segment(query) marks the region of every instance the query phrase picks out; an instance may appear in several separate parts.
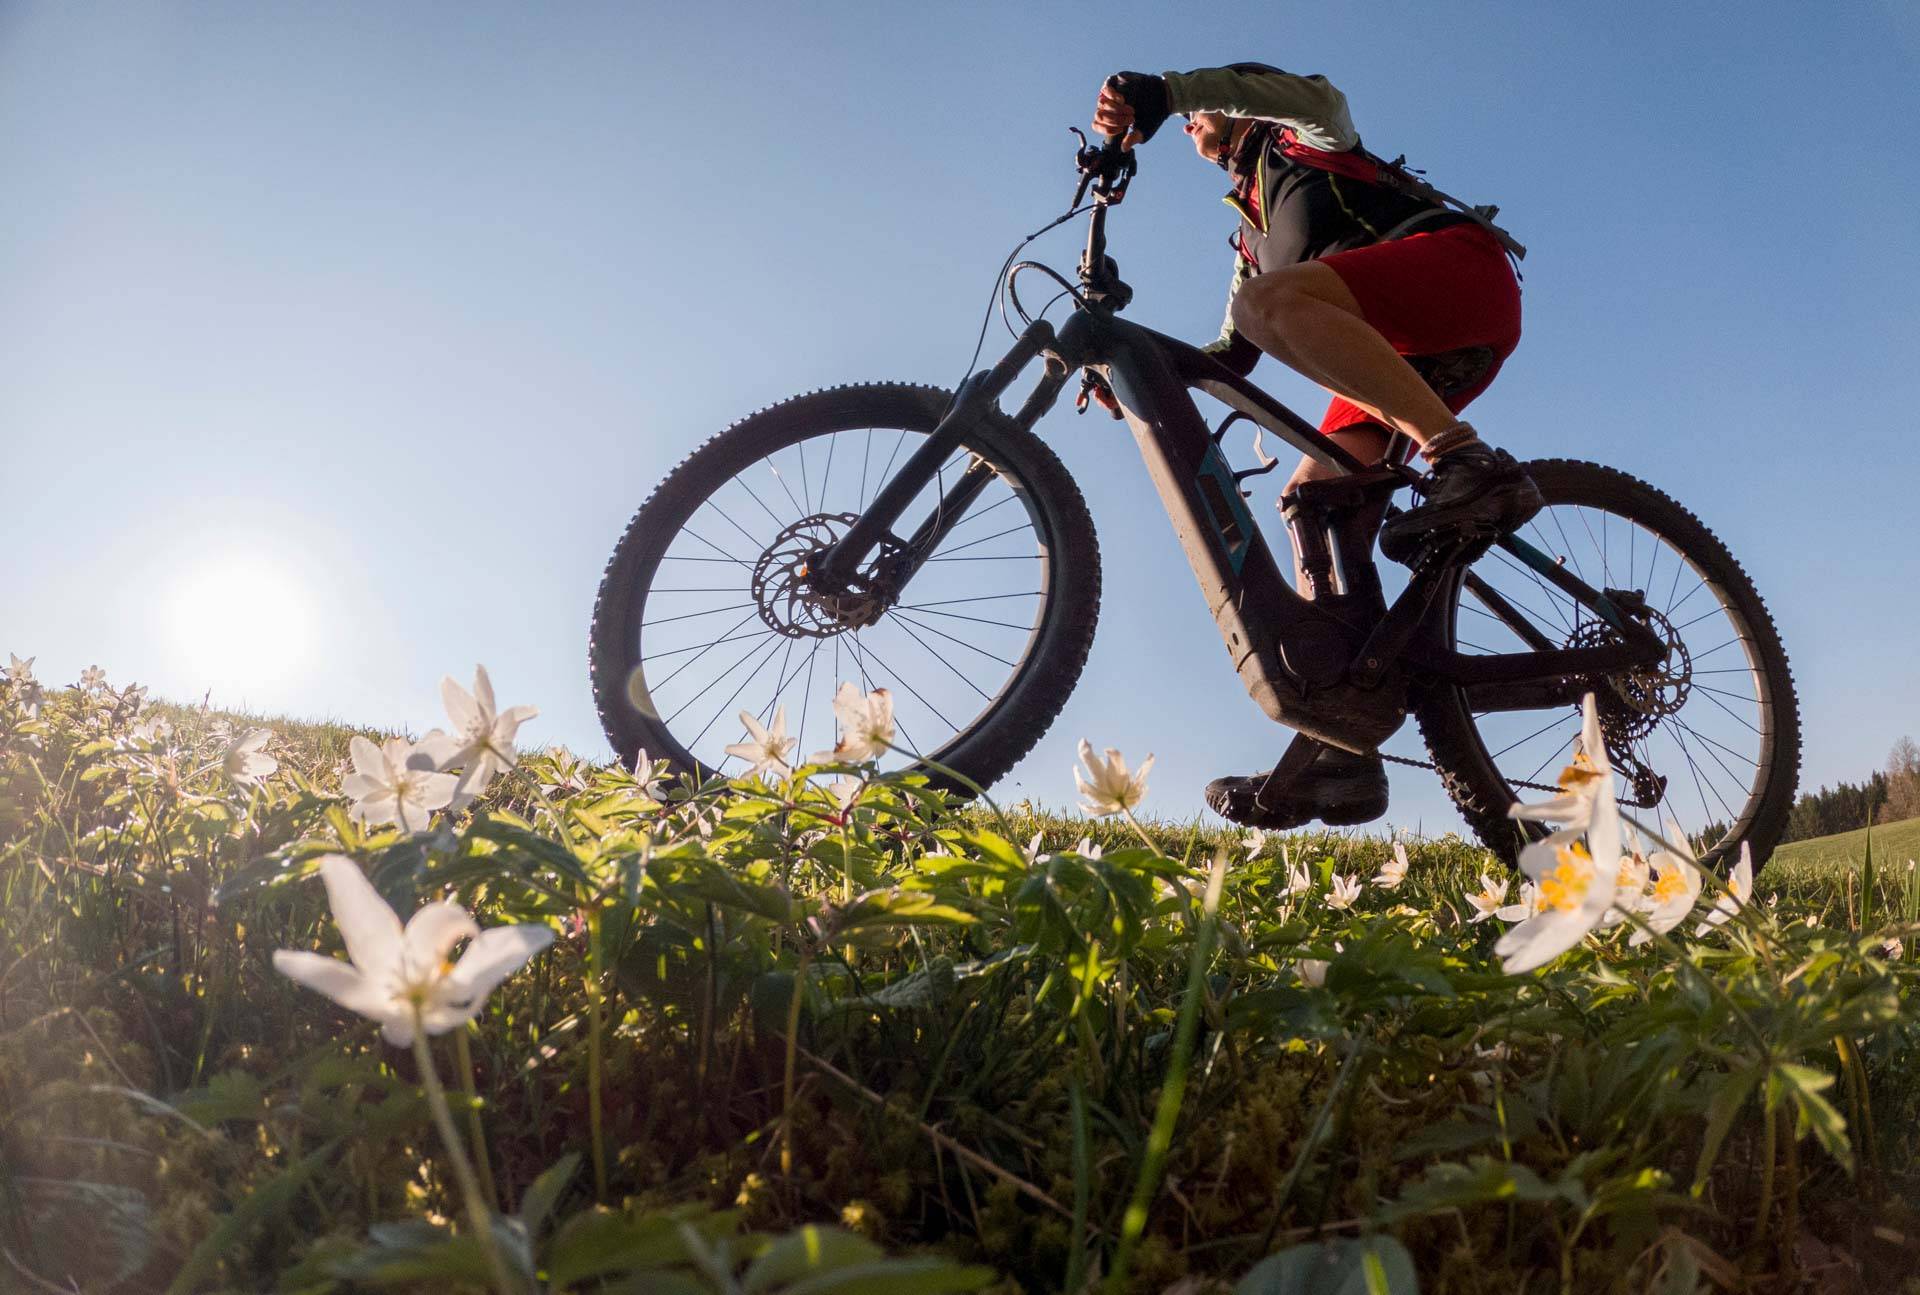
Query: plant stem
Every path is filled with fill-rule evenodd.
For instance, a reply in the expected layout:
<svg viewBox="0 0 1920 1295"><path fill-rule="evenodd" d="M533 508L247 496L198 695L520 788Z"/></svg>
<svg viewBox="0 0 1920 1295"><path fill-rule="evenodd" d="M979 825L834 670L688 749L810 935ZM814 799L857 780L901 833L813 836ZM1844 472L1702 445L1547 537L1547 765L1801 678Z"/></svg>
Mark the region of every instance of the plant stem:
<svg viewBox="0 0 1920 1295"><path fill-rule="evenodd" d="M780 1163L783 1176L791 1174L792 1156L792 1108L795 1072L797 1063L797 1034L801 1004L811 951L802 943L787 1015L780 1134Z"/></svg>
<svg viewBox="0 0 1920 1295"><path fill-rule="evenodd" d="M1764 1243L1769 1229L1769 1216L1771 1212L1776 1158L1776 1127L1777 1113L1769 1107L1763 1096L1763 1124L1762 1173L1759 1202L1755 1218L1754 1244L1758 1246ZM1771 1084L1770 1077L1765 1083Z"/></svg>
<svg viewBox="0 0 1920 1295"><path fill-rule="evenodd" d="M587 991L589 1002L589 1122L596 1200L604 1203L607 1196L607 1178L603 1132L603 1029L601 907L596 896L588 915L589 959Z"/></svg>
<svg viewBox="0 0 1920 1295"><path fill-rule="evenodd" d="M492 1216L483 1199L473 1168L461 1146L442 1085L435 1068L427 1038L416 1011L413 1051L435 1124L446 1148L464 1199L470 1225L486 1258L493 1284L499 1295L514 1295L515 1288L498 1249L492 1226Z"/></svg>
<svg viewBox="0 0 1920 1295"><path fill-rule="evenodd" d="M1121 811L1126 820L1150 851L1157 855L1161 853L1160 847L1145 833L1130 809L1123 807Z"/></svg>
<svg viewBox="0 0 1920 1295"><path fill-rule="evenodd" d="M474 1067L466 1027L462 1026L453 1030L457 1063L459 1067L463 1092L468 1102L467 1124L478 1175L483 1193L489 1208L499 1208L499 1192L490 1167L490 1159L480 1116L480 1102L474 1079Z"/></svg>
<svg viewBox="0 0 1920 1295"><path fill-rule="evenodd" d="M1190 961L1186 987L1177 1022L1171 1056L1132 1196L1124 1215L1121 1235L1106 1288L1113 1295L1124 1289L1127 1270L1134 1250L1143 1233L1150 1204L1157 1190L1184 1095L1188 1069L1199 1022L1199 1005L1204 993L1206 968L1210 960L1218 925L1217 910L1226 870L1226 853L1222 850L1214 860L1203 901L1202 923Z"/></svg>

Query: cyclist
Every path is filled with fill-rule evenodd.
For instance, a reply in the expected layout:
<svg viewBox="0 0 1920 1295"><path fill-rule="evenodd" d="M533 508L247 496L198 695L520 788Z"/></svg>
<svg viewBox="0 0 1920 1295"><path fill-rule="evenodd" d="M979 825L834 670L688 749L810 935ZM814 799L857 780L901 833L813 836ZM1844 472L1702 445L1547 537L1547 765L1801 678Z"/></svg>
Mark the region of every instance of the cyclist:
<svg viewBox="0 0 1920 1295"><path fill-rule="evenodd" d="M1544 504L1538 490L1510 455L1487 445L1457 413L1489 385L1520 338L1520 293L1501 242L1479 217L1394 187L1359 140L1342 93L1321 75L1300 76L1261 64L1239 63L1184 73L1119 72L1099 90L1093 127L1130 147L1150 140L1171 114L1181 114L1198 155L1227 171L1234 188L1227 200L1241 215L1227 315L1220 337L1206 349L1244 376L1264 351L1334 393L1320 430L1366 464L1381 460L1392 428L1406 434L1431 466L1424 502L1383 525L1380 546L1389 557L1410 558L1427 537L1470 525L1510 532ZM1270 811L1254 804L1264 776L1218 778L1205 789L1208 803L1228 819L1264 827L1295 827L1316 817L1335 825L1365 822L1386 812L1388 787L1382 760L1328 747ZM1331 472L1304 457L1287 488Z"/></svg>

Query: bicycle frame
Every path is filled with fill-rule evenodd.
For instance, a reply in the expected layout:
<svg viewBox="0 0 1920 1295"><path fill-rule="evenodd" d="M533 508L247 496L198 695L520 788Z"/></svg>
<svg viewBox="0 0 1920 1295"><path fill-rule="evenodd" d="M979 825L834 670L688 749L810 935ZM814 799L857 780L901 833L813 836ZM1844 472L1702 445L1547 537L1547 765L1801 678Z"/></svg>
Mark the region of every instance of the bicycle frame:
<svg viewBox="0 0 1920 1295"><path fill-rule="evenodd" d="M1375 749L1404 722L1410 685L1463 687L1475 711L1542 709L1575 703L1588 678L1655 664L1667 653L1663 640L1635 618L1637 591L1595 590L1516 535L1497 545L1620 633L1620 642L1591 647L1561 648L1470 572L1462 572L1462 551L1432 544L1415 562L1408 588L1387 608L1371 560L1372 532L1390 495L1417 478L1402 467L1369 469L1269 395L1193 346L1115 316L1124 293L1101 294L1104 245L1103 206L1095 210L1081 278L1091 289L1058 333L1043 319L1031 323L1000 362L963 382L947 415L838 542L821 555L815 569L823 580L855 583L876 546L891 589L902 589L994 473L977 459L904 542L893 531L902 513L1032 360L1044 357L1046 371L1013 419L1028 431L1056 403L1069 376L1083 368L1102 375L1119 404L1247 693L1269 717L1323 743L1362 753ZM1277 563L1239 490L1238 480L1190 395L1205 393L1325 466L1346 486L1343 518L1311 511L1308 528L1322 527L1345 579L1305 599ZM1441 590L1458 578L1533 651L1477 655L1456 652Z"/></svg>

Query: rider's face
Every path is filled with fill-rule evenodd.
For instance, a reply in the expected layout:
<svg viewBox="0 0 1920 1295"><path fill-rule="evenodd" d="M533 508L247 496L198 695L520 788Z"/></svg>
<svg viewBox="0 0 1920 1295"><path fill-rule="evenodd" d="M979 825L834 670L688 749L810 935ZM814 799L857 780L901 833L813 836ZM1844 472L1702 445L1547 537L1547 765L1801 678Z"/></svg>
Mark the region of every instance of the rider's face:
<svg viewBox="0 0 1920 1295"><path fill-rule="evenodd" d="M1231 128L1231 120L1223 114L1212 112L1197 112L1190 115L1184 131L1193 142L1199 157L1210 162L1218 158L1223 142L1228 138Z"/></svg>

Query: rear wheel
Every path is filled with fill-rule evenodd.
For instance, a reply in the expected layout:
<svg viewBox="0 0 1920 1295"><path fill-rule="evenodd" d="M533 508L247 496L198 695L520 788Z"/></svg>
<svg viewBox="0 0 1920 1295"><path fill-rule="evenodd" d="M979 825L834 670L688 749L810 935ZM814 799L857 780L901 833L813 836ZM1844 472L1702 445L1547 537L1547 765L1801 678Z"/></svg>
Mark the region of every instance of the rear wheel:
<svg viewBox="0 0 1920 1295"><path fill-rule="evenodd" d="M949 393L922 385L870 384L810 393L757 413L718 435L675 468L634 517L607 566L594 610L589 660L596 701L608 739L625 759L643 750L682 769L739 774L746 764L723 749L746 738L742 710L766 726L782 715L800 761L835 744L831 697L841 682L892 691L900 744L986 786L1003 775L1045 732L1077 682L1093 637L1100 594L1099 552L1091 520L1076 484L1046 444L996 411L981 420L899 521L911 533L973 462L992 468L992 478L902 590L879 577L852 592L816 590L810 580L809 557L839 537L939 421L949 404Z"/></svg>
<svg viewBox="0 0 1920 1295"><path fill-rule="evenodd" d="M1548 505L1519 535L1595 589L1633 590L1645 598L1644 620L1670 647L1658 667L1577 681L1579 692L1594 692L1622 809L1650 826L1674 820L1713 864L1722 862L1745 840L1763 860L1783 834L1798 783L1801 727L1788 662L1771 617L1745 572L1720 540L1674 499L1626 474L1592 463L1548 459L1527 465ZM1489 847L1511 860L1530 831L1507 816L1516 799L1541 800L1569 755L1570 737L1578 728L1577 709L1476 711L1467 690L1441 684L1416 700L1417 719L1448 791L1466 820ZM1455 650L1472 655L1603 644L1614 635L1609 626L1512 555L1496 547L1455 577L1439 598Z"/></svg>

